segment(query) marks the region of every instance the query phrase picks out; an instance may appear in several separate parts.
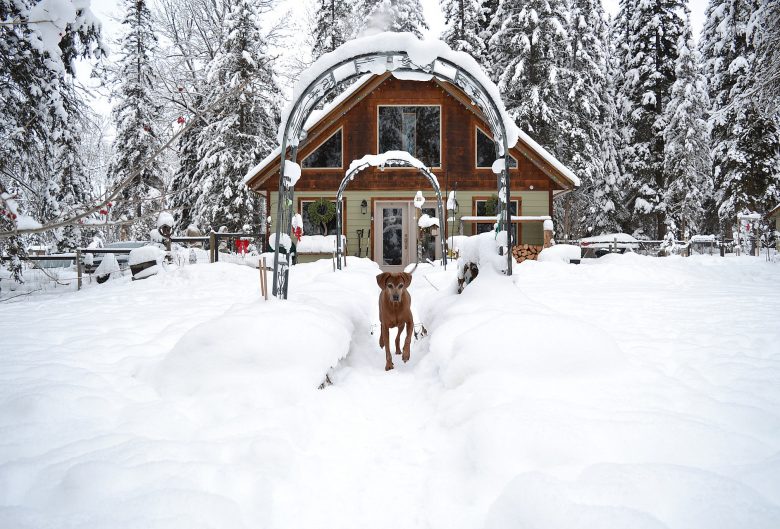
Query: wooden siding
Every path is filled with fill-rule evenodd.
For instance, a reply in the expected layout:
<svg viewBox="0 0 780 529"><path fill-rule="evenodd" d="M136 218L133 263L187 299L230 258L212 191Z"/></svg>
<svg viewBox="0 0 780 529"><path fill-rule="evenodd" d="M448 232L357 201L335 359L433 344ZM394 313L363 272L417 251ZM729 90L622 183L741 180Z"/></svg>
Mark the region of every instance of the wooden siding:
<svg viewBox="0 0 780 529"><path fill-rule="evenodd" d="M476 169L476 128L489 129L483 121L435 81L421 82L395 79L392 75L370 91L345 114L330 122L326 120L311 130L309 140L302 143L297 158L303 160L325 139L341 127L344 128L343 147L343 167L338 169L303 169L301 178L296 186L296 193L311 191L326 192L336 190L350 162L367 154L377 154L377 131L378 105L441 105L442 143L441 147L442 167L433 169L443 189L456 187L461 191L473 191L496 192L496 177L490 169ZM413 169L386 169L368 168L349 185L352 190L378 190L397 191L428 188L428 182ZM563 189L517 148L511 148L510 152L518 161L518 167L510 170L512 192L528 190L546 191ZM253 188L257 191L275 191L278 187L278 177L275 171L261 184Z"/></svg>

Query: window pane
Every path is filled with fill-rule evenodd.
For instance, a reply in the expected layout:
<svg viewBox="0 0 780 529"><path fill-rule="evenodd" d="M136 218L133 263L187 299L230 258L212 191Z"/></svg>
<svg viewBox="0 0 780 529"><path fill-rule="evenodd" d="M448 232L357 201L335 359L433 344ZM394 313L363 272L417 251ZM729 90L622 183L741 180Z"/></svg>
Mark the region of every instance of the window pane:
<svg viewBox="0 0 780 529"><path fill-rule="evenodd" d="M477 128L476 162L478 167L483 168L490 168L495 160L495 147L494 143L481 129ZM511 169L517 167L517 161L510 155L508 164Z"/></svg>
<svg viewBox="0 0 780 529"><path fill-rule="evenodd" d="M487 201L483 200L475 201L476 216L489 216L486 207ZM493 223L476 223L476 234L492 231L494 227ZM511 204L511 213L513 216L517 216L517 210L518 202L512 199Z"/></svg>
<svg viewBox="0 0 780 529"><path fill-rule="evenodd" d="M308 207L314 201L301 201L301 214L303 222L303 235L337 235L337 223L335 215L327 224L327 233L325 233L322 224L314 224L309 217ZM335 205L335 200L331 202Z"/></svg>
<svg viewBox="0 0 780 529"><path fill-rule="evenodd" d="M430 167L440 167L440 108L436 106L379 106L379 152L383 153L392 150L402 150L408 152Z"/></svg>
<svg viewBox="0 0 780 529"><path fill-rule="evenodd" d="M312 153L303 160L302 167L307 168L342 168L342 130L339 130L327 140Z"/></svg>

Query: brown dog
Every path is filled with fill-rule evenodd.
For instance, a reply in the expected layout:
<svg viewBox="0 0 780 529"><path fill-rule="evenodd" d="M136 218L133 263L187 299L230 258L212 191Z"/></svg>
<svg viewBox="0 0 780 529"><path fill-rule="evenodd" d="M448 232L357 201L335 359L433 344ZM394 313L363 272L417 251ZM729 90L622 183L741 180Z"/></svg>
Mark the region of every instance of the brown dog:
<svg viewBox="0 0 780 529"><path fill-rule="evenodd" d="M390 350L389 335L389 328L398 327L398 333L395 340L396 354L401 354L400 343L400 335L405 326L407 331L402 356L403 361L407 362L410 357L410 343L412 334L414 330L414 323L411 308L411 298L407 289L412 280L412 275L408 273L394 273L386 272L376 276L378 286L382 289L379 299L379 313L381 328L379 343L380 348L385 348L386 354L386 371L393 369L393 364Z"/></svg>

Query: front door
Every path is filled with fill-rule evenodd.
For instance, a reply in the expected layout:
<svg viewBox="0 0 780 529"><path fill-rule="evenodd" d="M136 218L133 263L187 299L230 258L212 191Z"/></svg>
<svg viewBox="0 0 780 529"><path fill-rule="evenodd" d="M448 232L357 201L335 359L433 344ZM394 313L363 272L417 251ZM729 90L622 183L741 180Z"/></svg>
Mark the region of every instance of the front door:
<svg viewBox="0 0 780 529"><path fill-rule="evenodd" d="M374 250L375 260L383 271L390 272L401 272L410 261L410 246L411 240L410 227L411 223L410 212L410 204L406 202L392 202L376 201L374 212Z"/></svg>

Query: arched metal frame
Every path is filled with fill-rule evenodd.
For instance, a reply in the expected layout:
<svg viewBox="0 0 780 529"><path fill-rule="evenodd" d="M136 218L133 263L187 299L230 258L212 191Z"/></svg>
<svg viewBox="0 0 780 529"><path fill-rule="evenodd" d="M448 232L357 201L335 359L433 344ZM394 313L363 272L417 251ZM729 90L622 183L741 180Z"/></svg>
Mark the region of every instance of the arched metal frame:
<svg viewBox="0 0 780 529"><path fill-rule="evenodd" d="M343 194L349 182L353 180L355 176L368 167L373 165L366 162L360 165L350 169L345 175L341 182L337 193L336 202L337 237L336 248L336 259L337 267L340 271L342 267L343 250L342 247L342 226ZM440 223L445 221L442 197L440 187L436 178L430 170L424 167L417 167L420 173L427 178L436 192L437 200L437 212ZM407 160L395 158L389 158L379 167L416 167ZM440 240L442 260L442 265L446 270L447 258L446 260L445 239L443 232L440 235Z"/></svg>
<svg viewBox="0 0 780 529"><path fill-rule="evenodd" d="M289 160L295 163L304 125L314 109L339 83L370 73L376 73L378 61L384 61L383 67L385 71L429 74L459 87L483 112L493 135L497 159L503 153L508 156L507 134L498 105L478 79L465 69L450 60L440 57L427 64L418 65L413 62L405 50L374 52L354 55L334 64L307 85L295 102L285 124L281 143L279 188L275 242L273 288L273 295L281 299L287 298L291 252L284 253L284 261L280 261L281 234L290 234L293 214L294 186L285 174L288 140L294 137ZM509 175L505 163L502 171L497 176L498 195L504 199L498 201L498 229L507 233L507 275L511 275L513 259L511 249L513 245L510 214L510 209L503 204L511 204Z"/></svg>

